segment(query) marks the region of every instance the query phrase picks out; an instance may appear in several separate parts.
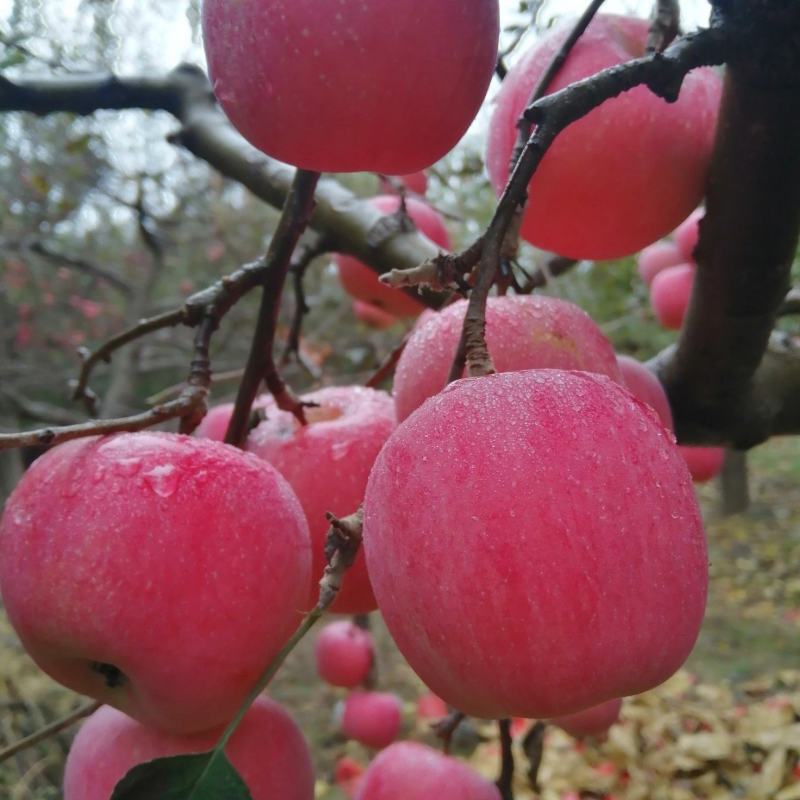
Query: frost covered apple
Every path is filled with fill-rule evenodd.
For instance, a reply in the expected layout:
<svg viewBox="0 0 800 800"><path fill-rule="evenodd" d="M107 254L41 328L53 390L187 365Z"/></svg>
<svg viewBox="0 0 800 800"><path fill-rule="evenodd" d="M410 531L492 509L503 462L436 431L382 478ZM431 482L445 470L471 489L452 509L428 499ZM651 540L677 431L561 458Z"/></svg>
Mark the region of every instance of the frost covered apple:
<svg viewBox="0 0 800 800"><path fill-rule="evenodd" d="M487 343L496 371L501 372L540 368L576 369L603 373L619 381L620 375L611 344L591 318L580 308L569 302L545 296L506 296L489 298L486 313L486 333ZM398 420L403 421L427 398L436 394L444 387L455 355L468 302L463 299L428 317L425 322L417 325L398 363L394 385L394 394Z"/></svg>
<svg viewBox="0 0 800 800"><path fill-rule="evenodd" d="M381 451L370 476L365 499L364 546L374 592L390 633L413 669L429 688L451 705L473 716L547 718L572 713L617 697L639 693L664 681L683 663L695 642L704 611L707 583L706 542L690 475L669 434L652 410L605 376L583 372L532 370L457 381L429 400L399 426Z"/></svg>
<svg viewBox="0 0 800 800"><path fill-rule="evenodd" d="M551 719L551 723L561 728L572 736L579 739L592 736L599 736L605 734L611 726L618 721L622 705L622 698L617 698L572 714Z"/></svg>
<svg viewBox="0 0 800 800"><path fill-rule="evenodd" d="M673 230L701 200L711 155L721 91L721 80L711 68L694 69L685 77L677 103L668 103L643 86L618 95L565 129L548 151L531 183L521 234L537 247L575 258L608 259L635 253ZM510 160L517 135L516 123L541 77L574 25L570 20L538 41L509 72L496 98L496 107L490 123L486 161L491 182L499 194L508 179ZM593 20L550 85L550 93L601 70L643 55L650 24L647 20L601 14Z"/></svg>
<svg viewBox="0 0 800 800"><path fill-rule="evenodd" d="M498 0L428 0L394 0L391 4L353 0L341 0L322 9L316 0L204 0L202 22L205 50L214 91L224 111L243 136L270 156L305 169L328 172L370 171L390 175L404 175L429 167L453 148L477 114L493 74L497 56L499 19Z"/></svg>
<svg viewBox="0 0 800 800"><path fill-rule="evenodd" d="M378 453L395 426L394 404L388 393L361 387L327 387L305 395L301 399L319 405L306 411L307 425L302 427L292 414L277 409L273 403L265 406L267 418L252 431L247 441L247 449L272 464L292 485L307 517L312 539L312 570L306 597L298 607L311 608L318 600L320 578L325 567L324 546L329 525L325 516L327 510L339 516L353 513L362 502L368 476ZM364 613L375 609L376 605L370 585L363 554L359 553L353 566L349 569L341 591L331 609L339 613Z"/></svg>
<svg viewBox="0 0 800 800"><path fill-rule="evenodd" d="M257 458L221 443L170 434L148 432L73 440L50 450L33 464L9 498L0 526L0 587L8 615L26 649L42 669L67 687L101 700L150 725L181 734L207 729L230 719L257 678L297 626L297 611L307 598L311 564L310 539L303 511L289 484L272 467Z"/></svg>
<svg viewBox="0 0 800 800"><path fill-rule="evenodd" d="M374 749L380 749L386 747L396 739L399 733L401 724L401 703L396 695L389 693L355 690L349 694L345 700L341 725L341 730L344 735Z"/></svg>
<svg viewBox="0 0 800 800"><path fill-rule="evenodd" d="M173 735L145 726L113 708L104 706L94 713L82 726L72 744L66 763L64 782L64 800L109 800L115 786L133 767L156 758L208 751L215 746L222 732L222 728L191 735ZM259 697L248 711L226 748L227 756L248 787L253 800L311 800L314 796L314 774L311 756L303 736L293 719L279 704L264 697Z"/></svg>
<svg viewBox="0 0 800 800"><path fill-rule="evenodd" d="M380 282L377 273L365 264L350 256L338 254L334 259L342 286L349 295L397 317L413 317L420 314L424 308L423 304L401 290L387 286ZM422 234L446 251L450 248L450 238L443 219L437 211L425 203L414 198L406 198L406 211ZM382 214L389 215L397 212L400 206L400 198L395 195L381 195L370 199L370 203L376 207Z"/></svg>
<svg viewBox="0 0 800 800"><path fill-rule="evenodd" d="M353 688L363 684L370 672L374 659L374 645L369 632L346 620L341 620L328 624L317 636L314 649L317 671L321 678L334 686Z"/></svg>
<svg viewBox="0 0 800 800"><path fill-rule="evenodd" d="M479 775L466 765L427 746L411 742L401 742L392 745L381 752L368 767L356 795L356 800L500 800L500 794L496 786Z"/></svg>

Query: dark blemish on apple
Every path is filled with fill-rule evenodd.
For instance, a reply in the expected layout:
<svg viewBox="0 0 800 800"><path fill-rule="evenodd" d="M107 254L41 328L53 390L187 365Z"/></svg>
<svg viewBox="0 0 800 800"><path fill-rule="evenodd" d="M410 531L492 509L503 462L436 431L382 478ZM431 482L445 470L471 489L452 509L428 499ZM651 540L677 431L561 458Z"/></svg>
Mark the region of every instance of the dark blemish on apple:
<svg viewBox="0 0 800 800"><path fill-rule="evenodd" d="M124 685L127 679L124 673L112 664L100 662L91 662L91 669L95 672L103 676L107 687L113 689Z"/></svg>

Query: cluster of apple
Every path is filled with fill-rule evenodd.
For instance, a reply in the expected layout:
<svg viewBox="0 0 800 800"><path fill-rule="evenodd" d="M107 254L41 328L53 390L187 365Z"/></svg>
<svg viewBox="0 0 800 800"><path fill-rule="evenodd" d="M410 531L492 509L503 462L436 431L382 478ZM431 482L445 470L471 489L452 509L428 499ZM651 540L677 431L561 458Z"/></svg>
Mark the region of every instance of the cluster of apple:
<svg viewBox="0 0 800 800"><path fill-rule="evenodd" d="M681 328L690 301L696 268L694 254L699 238L699 227L703 214L703 209L697 209L674 230L670 239L657 242L643 249L637 257L638 272L642 280L650 289L650 301L656 316L665 329L676 330ZM680 450L686 460L695 482L702 483L711 480L721 471L724 460L724 449L717 447L680 446ZM672 426L671 414L668 425Z"/></svg>
<svg viewBox="0 0 800 800"><path fill-rule="evenodd" d="M349 621L339 621L329 624L318 636L315 643L315 656L318 675L331 685L351 690L344 702L341 715L341 732L347 737L375 749L384 748L396 739L401 727L401 702L395 694L365 690L375 659L374 645L370 633Z"/></svg>

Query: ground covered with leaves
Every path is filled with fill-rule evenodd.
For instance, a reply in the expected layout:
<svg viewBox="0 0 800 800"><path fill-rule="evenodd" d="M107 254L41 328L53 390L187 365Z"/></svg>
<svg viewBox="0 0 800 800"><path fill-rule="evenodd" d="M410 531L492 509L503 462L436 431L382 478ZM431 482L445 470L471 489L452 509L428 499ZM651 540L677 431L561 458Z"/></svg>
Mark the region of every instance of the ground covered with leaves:
<svg viewBox="0 0 800 800"><path fill-rule="evenodd" d="M800 562L800 441L775 440L754 451L750 459L752 504L747 513L722 520L716 512L717 490L713 485L700 490L706 516L711 558L711 588L707 617L700 640L686 668L659 689L625 701L621 720L603 741L578 742L557 729L547 729L537 793L527 779L528 762L520 747L525 725L516 726L516 797L520 800L721 800L729 798L800 800L800 574L795 566ZM337 735L334 717L343 694L317 681L308 640L292 656L273 686L273 694L292 710L312 745L318 773L317 793L319 800L341 800L347 796L333 782L334 765L345 755L366 765L371 753ZM22 651L5 618L0 613L0 748L72 710L84 701L41 674ZM61 772L73 729L0 763L0 798L10 800L51 800L60 797ZM435 743L427 723L416 716L416 701L425 690L394 647L378 619L373 625L379 647L379 688L399 693L405 701L404 737ZM500 761L495 724L469 722L457 733L453 750L490 778L496 775Z"/></svg>

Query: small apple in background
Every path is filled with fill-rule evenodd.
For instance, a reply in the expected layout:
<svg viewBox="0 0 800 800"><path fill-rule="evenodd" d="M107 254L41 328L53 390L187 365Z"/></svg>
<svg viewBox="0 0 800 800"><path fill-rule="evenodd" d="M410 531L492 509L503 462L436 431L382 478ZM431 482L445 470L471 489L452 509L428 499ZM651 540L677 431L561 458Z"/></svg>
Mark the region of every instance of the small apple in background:
<svg viewBox="0 0 800 800"><path fill-rule="evenodd" d="M333 686L348 688L354 688L364 683L370 672L375 657L373 640L370 633L349 621L343 620L327 624L316 637L314 649L317 671L320 677Z"/></svg>
<svg viewBox="0 0 800 800"><path fill-rule="evenodd" d="M644 364L630 357L623 355L618 355L617 360L625 385L635 397L647 404L656 411L664 426L670 431L674 431L674 424L668 398L660 381Z"/></svg>
<svg viewBox="0 0 800 800"><path fill-rule="evenodd" d="M530 370L457 381L432 398L398 426L378 456L368 482L364 506L364 547L373 588L389 632L418 677L448 704L474 717L552 718L659 685L682 665L695 642L705 608L708 562L702 522L690 475L668 432L651 409L604 375L556 370Z"/></svg>
<svg viewBox="0 0 800 800"><path fill-rule="evenodd" d="M682 223L677 227L673 234L676 246L680 249L684 257L684 260L694 262L694 251L699 240L699 224L705 213L704 208L698 208Z"/></svg>
<svg viewBox="0 0 800 800"><path fill-rule="evenodd" d="M399 742L383 750L369 765L356 794L356 800L500 800L500 793L496 786L456 759L442 754L430 747L412 742Z"/></svg>
<svg viewBox="0 0 800 800"><path fill-rule="evenodd" d="M705 483L717 476L723 468L725 455L724 448L714 447L685 446L681 445L678 449L686 462L693 479L697 483Z"/></svg>
<svg viewBox="0 0 800 800"><path fill-rule="evenodd" d="M350 693L345 700L341 724L341 730L344 736L374 749L381 749L392 743L398 736L401 724L401 701L396 695L389 693L355 690Z"/></svg>
<svg viewBox="0 0 800 800"><path fill-rule="evenodd" d="M210 408L194 432L194 436L201 438L206 438L223 443L234 408L234 403L231 402L218 405Z"/></svg>
<svg viewBox="0 0 800 800"><path fill-rule="evenodd" d="M488 348L498 373L538 368L574 369L601 372L619 381L620 375L611 344L593 320L579 307L566 301L546 296L506 296L489 298L486 311L486 336ZM468 301L461 300L431 315L426 323L416 326L397 365L394 384L394 394L398 421L404 420L428 398L440 392L444 387L456 352Z"/></svg>
<svg viewBox="0 0 800 800"><path fill-rule="evenodd" d="M580 739L588 737L600 736L606 733L610 727L618 721L622 705L622 698L617 698L566 716L559 717L549 720L550 723L559 727L575 738Z"/></svg>
<svg viewBox="0 0 800 800"><path fill-rule="evenodd" d="M682 264L677 266L667 268L659 272L652 281L650 288L650 298L652 307L656 316L663 327L672 330L678 330L682 325L690 300L696 268L693 264Z"/></svg>
<svg viewBox="0 0 800 800"><path fill-rule="evenodd" d="M388 329L398 322L397 318L380 308L360 300L353 300L352 304L354 315L362 322L371 327L381 330Z"/></svg>
<svg viewBox="0 0 800 800"><path fill-rule="evenodd" d="M643 85L607 101L584 118L569 126L549 149L532 180L521 231L522 237L539 248L573 258L608 259L633 254L673 230L700 203L712 150L721 91L721 78L710 68L700 68L688 73L676 103L667 103ZM575 24L570 20L541 38L510 70L497 95L488 135L486 162L491 182L498 195L507 182L510 160L518 132L516 124L540 78ZM647 20L598 14L581 37L548 89L550 93L606 68L643 55L650 24Z"/></svg>
<svg viewBox="0 0 800 800"><path fill-rule="evenodd" d="M334 783L343 793L350 800L355 796L357 790L361 783L365 768L361 763L348 756L344 756L337 760L334 769Z"/></svg>
<svg viewBox="0 0 800 800"><path fill-rule="evenodd" d="M418 719L427 722L436 721L446 717L449 712L447 705L441 698L431 692L427 692L418 698L417 702L416 711Z"/></svg>
<svg viewBox="0 0 800 800"><path fill-rule="evenodd" d="M77 439L49 450L32 465L9 498L0 525L0 585L7 613L25 648L42 669L65 686L119 708L144 723L176 733L198 732L229 721L254 683L298 625L298 610L307 599L311 565L310 539L305 516L293 490L274 468L250 454L217 442L165 433L141 432Z"/></svg>
<svg viewBox="0 0 800 800"><path fill-rule="evenodd" d="M426 173L423 170L406 175L394 176L379 176L381 194L397 194L398 192L394 184L399 183L409 191L424 197L427 190L428 180Z"/></svg>
<svg viewBox="0 0 800 800"><path fill-rule="evenodd" d="M222 728L191 735L178 736L147 727L111 707L103 706L84 722L73 742L67 758L64 779L64 800L108 800L115 786L133 767L156 758L209 751L216 744L222 732ZM277 703L262 696L255 700L224 751L250 790L253 800L311 800L314 796L314 772L310 752L301 731L288 713Z"/></svg>
<svg viewBox="0 0 800 800"><path fill-rule="evenodd" d="M319 0L204 0L202 18L203 40L214 92L231 122L250 143L274 158L305 169L326 172L368 171L399 176L426 168L447 154L464 134L478 112L495 70L499 33L498 0L441 0L421 4L418 0L395 0L390 4L369 4L356 0L338 0L335 13L320 13Z"/></svg>
<svg viewBox="0 0 800 800"><path fill-rule="evenodd" d="M378 453L396 425L393 400L386 392L355 386L325 388L302 396L302 400L318 405L306 410L307 425L301 426L291 413L276 409L274 402L264 405L266 417L249 435L246 448L275 467L293 487L307 517L312 539L312 570L306 597L297 607L311 608L317 602L321 577L325 566L324 547L329 524L325 516L327 510L339 516L353 513L362 502L369 473ZM376 608L363 554L359 553L331 610L340 613L366 613Z"/></svg>
<svg viewBox="0 0 800 800"><path fill-rule="evenodd" d="M350 256L336 254L334 259L342 286L351 297L377 307L392 315L399 317L414 317L420 314L424 308L422 303L400 289L395 289L381 283L377 273L365 264ZM444 250L449 250L451 245L450 238L443 219L439 213L427 204L410 196L405 200L407 213L421 233ZM383 215L390 215L399 211L401 200L397 195L380 195L369 200Z"/></svg>
<svg viewBox="0 0 800 800"><path fill-rule="evenodd" d="M638 272L642 280L647 286L651 285L655 277L664 269L686 263L686 258L680 249L675 243L667 241L659 241L643 249L637 257L637 264Z"/></svg>

